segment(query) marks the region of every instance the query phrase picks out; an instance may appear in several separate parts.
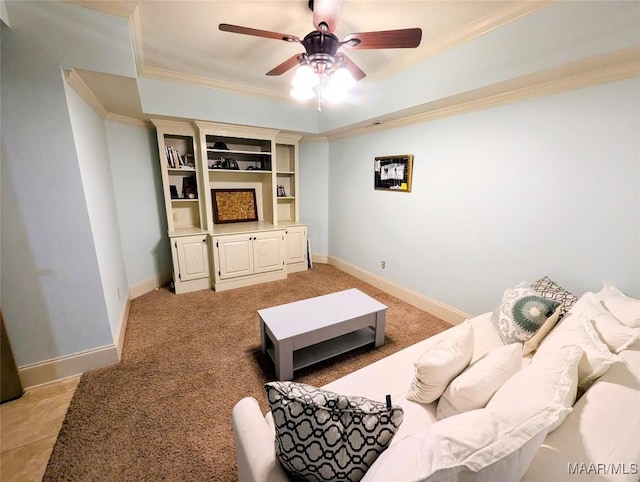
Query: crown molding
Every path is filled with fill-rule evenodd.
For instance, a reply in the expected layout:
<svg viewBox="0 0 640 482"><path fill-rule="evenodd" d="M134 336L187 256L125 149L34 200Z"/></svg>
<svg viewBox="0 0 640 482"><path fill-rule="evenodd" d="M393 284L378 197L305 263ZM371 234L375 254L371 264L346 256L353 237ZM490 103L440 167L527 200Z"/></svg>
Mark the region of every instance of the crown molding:
<svg viewBox="0 0 640 482"><path fill-rule="evenodd" d="M640 76L640 46L596 58L591 58L502 82L489 86L442 99L376 119L368 119L365 124L347 127L324 133L329 140L351 137L383 130L411 125L442 118L499 106L539 97L582 88L604 83Z"/></svg>
<svg viewBox="0 0 640 482"><path fill-rule="evenodd" d="M129 27L130 29L133 47L133 52L138 75L140 75L144 69L145 65L143 43L141 23L140 12L140 8L138 5L129 18Z"/></svg>
<svg viewBox="0 0 640 482"><path fill-rule="evenodd" d="M302 137L300 142L305 143L313 143L328 142L329 138L323 135L316 135L308 134L310 135L305 135Z"/></svg>
<svg viewBox="0 0 640 482"><path fill-rule="evenodd" d="M101 12L123 17L130 17L133 11L138 7L141 2L140 0L124 0L117 1L101 0L65 0L69 3Z"/></svg>
<svg viewBox="0 0 640 482"><path fill-rule="evenodd" d="M151 127L151 122L126 116L109 112L105 115L105 120L132 125L145 128Z"/></svg>

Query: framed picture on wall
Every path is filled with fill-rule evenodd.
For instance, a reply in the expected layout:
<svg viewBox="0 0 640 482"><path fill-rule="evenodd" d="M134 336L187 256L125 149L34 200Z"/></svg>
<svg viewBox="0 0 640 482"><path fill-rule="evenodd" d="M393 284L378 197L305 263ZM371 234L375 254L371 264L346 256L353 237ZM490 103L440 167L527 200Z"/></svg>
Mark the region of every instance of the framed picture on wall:
<svg viewBox="0 0 640 482"><path fill-rule="evenodd" d="M408 155L386 156L376 157L374 163L374 189L381 190L399 192L411 192L412 180L413 155L409 154Z"/></svg>

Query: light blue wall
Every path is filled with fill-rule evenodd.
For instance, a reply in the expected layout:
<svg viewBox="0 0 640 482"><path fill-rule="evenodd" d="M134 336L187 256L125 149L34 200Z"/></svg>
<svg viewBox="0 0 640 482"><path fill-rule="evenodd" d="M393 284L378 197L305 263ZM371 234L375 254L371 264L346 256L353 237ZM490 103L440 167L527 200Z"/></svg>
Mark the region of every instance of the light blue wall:
<svg viewBox="0 0 640 482"><path fill-rule="evenodd" d="M12 28L2 25L1 54L2 83L1 87L2 145L1 260L1 291L2 307L17 364L21 366L83 351L113 343L89 214L74 142L61 69L65 65L132 76L135 69L127 20L76 7L65 2L6 2Z"/></svg>
<svg viewBox="0 0 640 482"><path fill-rule="evenodd" d="M152 115L174 116L187 119L206 120L252 126L303 132L318 132L319 124L319 113L315 108L289 100L279 100L227 92L210 88L143 77L139 77L138 84L143 112Z"/></svg>
<svg viewBox="0 0 640 482"><path fill-rule="evenodd" d="M105 121L109 151L109 155L119 223L127 275L130 285L153 279L160 275L172 272L171 252L167 232L167 224L163 199L156 136L152 128L114 122Z"/></svg>
<svg viewBox="0 0 640 482"><path fill-rule="evenodd" d="M299 184L300 190L300 220L309 224L308 234L313 254L325 255L329 253L328 248L329 232L328 228L329 206L328 196L329 190L329 163L329 144L327 140L313 140L307 143L303 139L299 146L299 154L300 160L299 164L300 174Z"/></svg>
<svg viewBox="0 0 640 482"><path fill-rule="evenodd" d="M68 100L69 112L91 228L102 285L103 297L112 334L115 340L118 335L128 296L127 280L111 172L108 147L104 120L66 83L65 88Z"/></svg>
<svg viewBox="0 0 640 482"><path fill-rule="evenodd" d="M634 297L640 296L640 135L640 79L634 78L421 124L330 142L329 209L330 254L471 315L493 310L505 288L546 275L577 294L599 288L603 280L611 282ZM374 156L415 154L412 193L375 192L372 185ZM382 270L379 261L386 260L386 269Z"/></svg>

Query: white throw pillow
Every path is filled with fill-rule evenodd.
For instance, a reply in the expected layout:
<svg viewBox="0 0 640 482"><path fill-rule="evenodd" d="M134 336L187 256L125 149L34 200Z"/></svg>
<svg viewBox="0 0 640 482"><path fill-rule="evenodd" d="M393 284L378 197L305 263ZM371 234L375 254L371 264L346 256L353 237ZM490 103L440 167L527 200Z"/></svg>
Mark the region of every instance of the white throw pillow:
<svg viewBox="0 0 640 482"><path fill-rule="evenodd" d="M548 357L536 358L527 366L508 380L496 392L492 399L488 402L487 407L501 411L522 411L526 414L534 412L541 406L546 404L567 407L572 407L576 400L578 380L578 367L584 352L580 346L574 345L568 345L552 353ZM549 429L549 433L556 429L564 420L563 416Z"/></svg>
<svg viewBox="0 0 640 482"><path fill-rule="evenodd" d="M604 284L603 288L598 292L594 294L594 298L611 313L614 317L627 326L635 328L640 328L640 300L632 298L627 295L614 286L609 284Z"/></svg>
<svg viewBox="0 0 640 482"><path fill-rule="evenodd" d="M582 314L564 318L556 327L542 342L533 357L533 362L540 359L551 357L565 346L576 345L585 350L578 366L578 390L583 393L593 382L607 371L612 363L620 360L619 356L613 354L598 336L590 321Z"/></svg>
<svg viewBox="0 0 640 482"><path fill-rule="evenodd" d="M415 368L415 374L411 386L406 399L422 403L431 403L440 397L451 380L469 365L473 354L473 331L469 319L458 326L449 329L449 333L433 346L426 350L414 364Z"/></svg>
<svg viewBox="0 0 640 482"><path fill-rule="evenodd" d="M526 356L535 351L542 341L555 326L559 320L562 312L562 305L556 309L556 310L544 323L532 338L524 342L522 351L522 355Z"/></svg>
<svg viewBox="0 0 640 482"><path fill-rule="evenodd" d="M567 323L574 322L576 315L583 315L592 322L597 333L601 339L613 353L618 353L627 348L636 341L640 333L639 329L630 327L623 324L616 318L603 306L598 302L593 293L587 292L576 302L563 321L563 323Z"/></svg>
<svg viewBox="0 0 640 482"><path fill-rule="evenodd" d="M510 378L522 368L522 344L509 344L493 350L489 352L470 365L448 385L439 400L436 413L436 419L440 420L449 416L485 407L495 392Z"/></svg>
<svg viewBox="0 0 640 482"><path fill-rule="evenodd" d="M575 386L563 381L577 378L577 367L583 352L575 346L557 355L559 369L554 372L559 377L555 390L546 390L552 384L545 384L544 396L531 396L536 386L521 391L519 398L512 401L519 409L506 409L501 405L466 412L437 422L389 447L376 461L364 476L363 482L387 482L393 480L448 481L516 481L522 478L550 429L566 417L575 397ZM536 404L518 403L522 398L535 400Z"/></svg>

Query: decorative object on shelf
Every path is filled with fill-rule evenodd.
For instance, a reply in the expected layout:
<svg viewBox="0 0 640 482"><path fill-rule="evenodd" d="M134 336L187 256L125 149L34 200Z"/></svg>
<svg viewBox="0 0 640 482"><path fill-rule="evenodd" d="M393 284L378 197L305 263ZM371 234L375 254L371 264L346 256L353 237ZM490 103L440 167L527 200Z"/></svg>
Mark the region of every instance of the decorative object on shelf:
<svg viewBox="0 0 640 482"><path fill-rule="evenodd" d="M214 223L218 224L240 222L257 221L258 219L256 196L256 189L211 189Z"/></svg>
<svg viewBox="0 0 640 482"><path fill-rule="evenodd" d="M170 185L170 193L171 199L179 199L179 197L176 185Z"/></svg>
<svg viewBox="0 0 640 482"><path fill-rule="evenodd" d="M412 176L413 155L407 155L376 157L374 163L374 188L377 190L383 190L403 192L411 192Z"/></svg>
<svg viewBox="0 0 640 482"><path fill-rule="evenodd" d="M224 142L220 141L216 141L213 145L213 149L222 150L229 150L227 144Z"/></svg>
<svg viewBox="0 0 640 482"><path fill-rule="evenodd" d="M340 101L346 98L348 89L367 75L348 57L337 50L343 46L355 49L416 48L420 45L422 33L421 28L413 28L348 34L341 42L334 33L343 0L315 0L308 3L313 13L313 24L316 29L305 36L302 40L292 35L221 23L218 28L223 31L279 40L283 40L290 43L301 43L306 52L294 55L265 74L271 76L281 75L296 66L300 66L292 82L293 88L290 95L298 100L308 100L318 95L318 111L326 99L332 101Z"/></svg>
<svg viewBox="0 0 640 482"><path fill-rule="evenodd" d="M184 163L185 166L190 168L195 169L195 158L193 153L186 152L183 157Z"/></svg>
<svg viewBox="0 0 640 482"><path fill-rule="evenodd" d="M183 199L197 199L197 193L196 180L195 176L189 176L183 178L182 193Z"/></svg>
<svg viewBox="0 0 640 482"><path fill-rule="evenodd" d="M280 197L287 197L287 196L284 185L278 185L277 188L277 196Z"/></svg>

